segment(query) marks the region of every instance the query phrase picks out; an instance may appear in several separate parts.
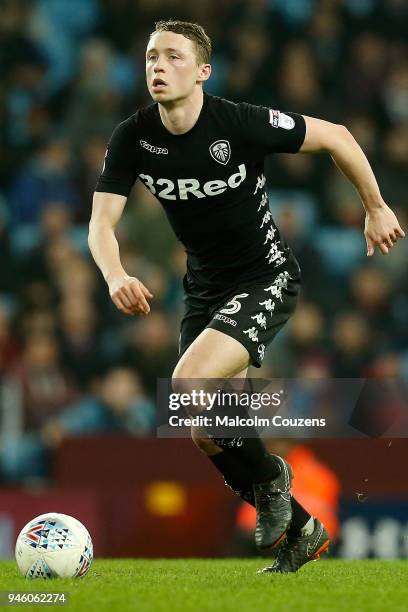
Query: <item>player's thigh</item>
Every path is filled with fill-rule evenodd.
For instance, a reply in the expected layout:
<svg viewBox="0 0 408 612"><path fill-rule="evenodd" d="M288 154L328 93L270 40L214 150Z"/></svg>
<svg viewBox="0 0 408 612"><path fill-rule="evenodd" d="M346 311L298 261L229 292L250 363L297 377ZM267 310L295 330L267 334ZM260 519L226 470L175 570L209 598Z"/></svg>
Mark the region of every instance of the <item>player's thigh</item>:
<svg viewBox="0 0 408 612"><path fill-rule="evenodd" d="M200 384L200 388L204 388L209 391L213 384L219 384L215 379L236 377L245 378L247 372L248 356L245 350L234 340L228 337L228 334L205 330L212 317L208 303L202 304L197 300L186 300L186 311L180 326L179 361L173 374L173 391L178 392L189 392L196 388L196 379L205 379Z"/></svg>
<svg viewBox="0 0 408 612"><path fill-rule="evenodd" d="M174 371L173 376L174 379L214 378L229 378L238 375L242 376L242 372L250 365L250 357L248 351L239 341L223 332L209 328L205 328L183 354L180 359Z"/></svg>

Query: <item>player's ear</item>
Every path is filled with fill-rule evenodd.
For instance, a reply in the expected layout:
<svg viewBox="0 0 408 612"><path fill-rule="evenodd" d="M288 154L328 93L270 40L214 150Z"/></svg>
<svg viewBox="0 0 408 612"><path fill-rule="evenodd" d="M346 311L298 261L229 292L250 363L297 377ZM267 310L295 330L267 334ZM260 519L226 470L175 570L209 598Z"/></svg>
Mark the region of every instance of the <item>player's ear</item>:
<svg viewBox="0 0 408 612"><path fill-rule="evenodd" d="M199 68L199 72L197 80L198 82L202 82L208 80L211 74L211 65L209 64L201 64Z"/></svg>

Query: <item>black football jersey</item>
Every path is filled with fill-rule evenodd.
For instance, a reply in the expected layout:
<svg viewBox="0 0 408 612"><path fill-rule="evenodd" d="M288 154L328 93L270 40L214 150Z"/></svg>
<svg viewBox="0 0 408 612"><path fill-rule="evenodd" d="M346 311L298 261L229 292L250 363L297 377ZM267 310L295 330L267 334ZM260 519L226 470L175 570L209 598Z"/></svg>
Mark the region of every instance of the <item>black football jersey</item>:
<svg viewBox="0 0 408 612"><path fill-rule="evenodd" d="M263 171L264 158L271 153L296 153L304 141L306 127L303 116L245 103L236 103L204 93L203 107L196 123L188 132L178 135L171 134L162 123L157 103L141 109L116 127L109 142L102 172L95 190L128 196L138 177L162 204L175 234L183 245L187 254L187 282L189 290L205 296L217 295L240 284L275 277L283 270L299 273L299 267L288 245L283 241L275 224L269 207L266 181Z"/></svg>

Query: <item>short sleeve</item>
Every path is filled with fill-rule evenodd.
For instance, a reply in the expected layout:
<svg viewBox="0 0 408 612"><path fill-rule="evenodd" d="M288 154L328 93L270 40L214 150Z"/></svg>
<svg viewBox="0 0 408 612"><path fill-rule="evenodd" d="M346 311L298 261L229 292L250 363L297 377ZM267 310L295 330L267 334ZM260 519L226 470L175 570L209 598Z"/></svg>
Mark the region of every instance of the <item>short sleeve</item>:
<svg viewBox="0 0 408 612"><path fill-rule="evenodd" d="M109 141L101 174L96 185L95 191L112 193L125 196L128 196L138 176L137 145L137 130L135 117L133 116L118 125L113 132Z"/></svg>
<svg viewBox="0 0 408 612"><path fill-rule="evenodd" d="M305 139L306 127L304 117L300 114L289 112L284 112L261 106L257 106L245 103L241 103L237 105L240 126L247 143L264 155L272 153L294 153L298 152Z"/></svg>

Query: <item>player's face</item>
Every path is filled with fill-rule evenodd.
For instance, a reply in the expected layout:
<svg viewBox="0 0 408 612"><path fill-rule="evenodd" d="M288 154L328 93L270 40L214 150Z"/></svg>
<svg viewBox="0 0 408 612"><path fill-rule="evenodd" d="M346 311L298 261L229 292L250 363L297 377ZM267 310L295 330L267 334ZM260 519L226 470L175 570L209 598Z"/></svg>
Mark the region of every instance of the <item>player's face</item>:
<svg viewBox="0 0 408 612"><path fill-rule="evenodd" d="M193 41L183 36L172 32L160 32L151 36L146 53L146 76L148 89L154 101L162 103L171 102L188 97L194 90L198 83L209 77L203 76L208 65L197 65L197 58Z"/></svg>

